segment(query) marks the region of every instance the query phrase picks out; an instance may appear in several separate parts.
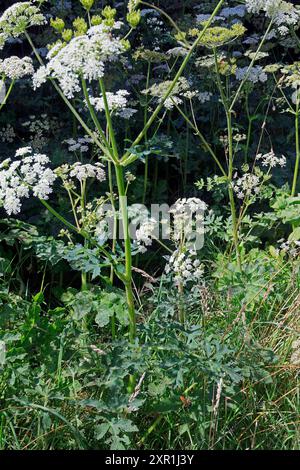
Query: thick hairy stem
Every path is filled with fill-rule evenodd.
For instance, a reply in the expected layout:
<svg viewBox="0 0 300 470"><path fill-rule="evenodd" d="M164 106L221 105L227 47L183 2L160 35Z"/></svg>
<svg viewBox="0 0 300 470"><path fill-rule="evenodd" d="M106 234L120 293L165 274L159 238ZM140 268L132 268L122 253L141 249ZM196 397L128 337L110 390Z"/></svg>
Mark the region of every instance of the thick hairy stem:
<svg viewBox="0 0 300 470"><path fill-rule="evenodd" d="M133 342L136 335L136 323L135 312L134 299L132 287L132 263L131 244L129 230L127 202L125 191L123 168L121 165L115 165L115 169L118 189L119 197L120 210L121 214L123 231L125 252L125 274L123 282L125 286L128 309L130 326L129 327L129 331L130 341Z"/></svg>
<svg viewBox="0 0 300 470"><path fill-rule="evenodd" d="M181 283L178 285L179 301L178 309L179 319L180 322L183 326L185 323L185 310L183 298L183 286Z"/></svg>
<svg viewBox="0 0 300 470"><path fill-rule="evenodd" d="M295 138L296 156L296 160L295 164L293 180L292 189L291 195L294 197L296 193L298 179L299 173L300 153L299 131L299 104L297 99L297 107L295 115Z"/></svg>
<svg viewBox="0 0 300 470"><path fill-rule="evenodd" d="M127 203L126 192L124 181L124 174L122 166L119 163L118 149L108 102L104 82L100 78L99 82L104 104L109 136L112 145L113 157L113 161L115 169L118 191L120 209L121 213L125 250L125 275L122 276L125 289L129 316L129 333L130 341L133 342L136 335L136 325L134 301L132 286L132 264L131 245L129 233L129 227Z"/></svg>

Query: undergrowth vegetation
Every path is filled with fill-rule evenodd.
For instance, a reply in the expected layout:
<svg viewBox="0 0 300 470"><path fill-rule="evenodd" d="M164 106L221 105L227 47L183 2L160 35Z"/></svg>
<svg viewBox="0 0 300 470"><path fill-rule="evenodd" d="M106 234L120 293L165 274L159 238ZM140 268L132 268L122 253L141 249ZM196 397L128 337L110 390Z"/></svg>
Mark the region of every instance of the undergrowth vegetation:
<svg viewBox="0 0 300 470"><path fill-rule="evenodd" d="M283 0L179 1L34 0L22 2L1 2L0 23L0 288L0 450L142 449L227 450L300 449L300 409L299 378L300 356L300 199L299 174L300 152L299 129L300 105L300 6Z"/></svg>

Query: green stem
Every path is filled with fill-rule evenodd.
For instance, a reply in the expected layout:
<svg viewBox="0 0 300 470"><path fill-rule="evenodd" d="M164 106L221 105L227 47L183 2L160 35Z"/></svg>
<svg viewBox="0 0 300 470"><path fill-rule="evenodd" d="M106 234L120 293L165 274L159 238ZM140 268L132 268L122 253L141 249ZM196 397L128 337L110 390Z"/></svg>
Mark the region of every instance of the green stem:
<svg viewBox="0 0 300 470"><path fill-rule="evenodd" d="M295 164L293 180L291 196L294 197L296 193L298 179L299 173L300 152L299 133L299 105L298 96L297 99L296 109L295 118L295 136L296 156L296 160Z"/></svg>
<svg viewBox="0 0 300 470"><path fill-rule="evenodd" d="M232 223L233 238L235 247L237 261L240 272L242 267L241 265L241 261L239 247L238 227L237 222L235 201L234 198L234 194L232 186L233 172L233 136L232 123L231 112L227 110L226 115L228 134L228 192L230 204Z"/></svg>
<svg viewBox="0 0 300 470"><path fill-rule="evenodd" d="M116 250L117 223L116 208L115 209L114 193L112 173L112 162L108 162L108 171L109 191L109 195L112 207L113 213L113 236L111 252L114 254ZM111 324L112 338L115 339L116 337L116 317L114 313L111 318ZM110 280L112 286L114 282L114 267L115 266L111 265Z"/></svg>
<svg viewBox="0 0 300 470"><path fill-rule="evenodd" d="M183 286L181 283L178 285L179 301L179 321L183 326L185 323L185 311L183 299Z"/></svg>
<svg viewBox="0 0 300 470"><path fill-rule="evenodd" d="M145 159L144 178L143 195L142 200L142 204L145 204L146 197L147 193L148 181L149 158L149 155L146 155ZM147 89L148 91L150 78L151 63L149 60L148 65L147 72L146 87L146 91ZM146 100L144 112L144 127L147 121L148 101L148 94L146 94ZM145 144L147 148L147 131L146 131L144 136L145 140Z"/></svg>
<svg viewBox="0 0 300 470"><path fill-rule="evenodd" d="M118 151L116 139L113 127L112 120L109 108L104 82L101 78L99 82L102 95L104 104L107 123L109 131L109 135L111 142L112 146L113 156L114 163L118 163L119 160Z"/></svg>
<svg viewBox="0 0 300 470"><path fill-rule="evenodd" d="M250 115L249 106L249 96L247 92L245 102L246 107L246 111L248 122L247 137L244 154L244 162L247 163L248 161L248 154L250 145L252 128L252 116Z"/></svg>
<svg viewBox="0 0 300 470"><path fill-rule="evenodd" d="M217 85L219 89L222 103L225 111L227 124L228 148L228 172L227 176L228 188L228 194L229 198L232 221L232 232L238 266L241 271L241 263L239 247L238 229L237 222L236 211L233 188L232 189L233 169L233 160L234 156L233 145L232 113L232 112L228 104L228 99L225 94L220 75L217 57L216 49L214 49L214 56Z"/></svg>
<svg viewBox="0 0 300 470"><path fill-rule="evenodd" d="M97 117L94 109L92 105L91 106L90 98L88 92L86 81L83 77L82 80L82 87L84 94L85 99L91 116L94 123L105 145L107 149L111 149L108 142L102 129L99 121Z"/></svg>
<svg viewBox="0 0 300 470"><path fill-rule="evenodd" d="M212 148L203 135L196 124L196 122L193 124L186 114L182 111L180 107L174 103L175 107L184 118L189 125L195 132L200 139L203 145L215 161L223 175L223 176L227 176L227 175L223 167ZM194 114L193 111L192 109L192 114Z"/></svg>
<svg viewBox="0 0 300 470"><path fill-rule="evenodd" d="M121 165L115 165L115 169L118 189L121 214L123 230L125 253L125 277L123 282L125 288L128 308L130 325L129 326L129 331L130 341L133 342L136 335L136 321L135 314L134 299L132 287L132 263L131 244L129 232L128 212L127 203L127 198L125 194L125 190L123 168Z"/></svg>
<svg viewBox="0 0 300 470"><path fill-rule="evenodd" d="M123 275L123 281L125 289L128 308L129 320L129 333L130 341L133 342L136 335L136 322L134 300L132 285L132 264L131 243L129 233L129 226L126 191L124 181L124 172L123 168L119 163L118 150L110 112L103 80L101 78L99 82L103 98L109 135L112 146L114 157L113 161L115 169L118 190L119 202L121 213L124 240L125 260L125 275Z"/></svg>
<svg viewBox="0 0 300 470"><path fill-rule="evenodd" d="M85 209L86 189L86 181L82 181L84 182L81 185L81 192L80 203L82 211L82 216L84 219L85 215ZM87 274L86 272L82 272L81 275L81 289L82 291L86 291L87 289ZM84 247L87 248L88 248L88 241L85 237L84 243Z"/></svg>

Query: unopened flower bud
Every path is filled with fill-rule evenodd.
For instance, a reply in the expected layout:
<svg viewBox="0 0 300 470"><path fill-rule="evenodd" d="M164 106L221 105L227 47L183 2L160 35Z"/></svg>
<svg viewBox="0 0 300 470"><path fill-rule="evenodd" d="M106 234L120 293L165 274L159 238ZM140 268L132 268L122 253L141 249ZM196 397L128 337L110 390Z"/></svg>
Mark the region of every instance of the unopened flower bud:
<svg viewBox="0 0 300 470"><path fill-rule="evenodd" d="M129 12L127 15L127 21L132 28L136 28L140 22L141 18L141 15L140 10L136 10L136 11Z"/></svg>
<svg viewBox="0 0 300 470"><path fill-rule="evenodd" d="M65 26L65 22L61 19L60 18L52 19L51 17L50 23L53 28L60 33L64 30Z"/></svg>

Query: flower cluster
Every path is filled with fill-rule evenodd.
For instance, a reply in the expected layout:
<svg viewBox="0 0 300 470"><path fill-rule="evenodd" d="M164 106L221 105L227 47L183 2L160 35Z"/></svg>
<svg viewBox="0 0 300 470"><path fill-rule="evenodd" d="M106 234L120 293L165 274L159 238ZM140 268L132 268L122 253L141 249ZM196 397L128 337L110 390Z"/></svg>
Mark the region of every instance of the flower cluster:
<svg viewBox="0 0 300 470"><path fill-rule="evenodd" d="M226 18L237 17L242 18L245 16L246 12L246 7L243 5L237 5L239 6L231 7L226 7L221 10L220 15L222 17Z"/></svg>
<svg viewBox="0 0 300 470"><path fill-rule="evenodd" d="M129 12L132 12L138 8L140 1L141 0L129 0L128 3L127 7Z"/></svg>
<svg viewBox="0 0 300 470"><path fill-rule="evenodd" d="M214 48L222 46L244 35L246 28L240 23L235 23L229 28L218 26L208 28L202 36L201 43L202 44L209 48ZM196 28L189 31L189 32L192 37L201 34L200 30ZM205 22L201 24L205 25Z"/></svg>
<svg viewBox="0 0 300 470"><path fill-rule="evenodd" d="M79 162L77 162L71 167L70 176L71 178L75 178L79 180L81 182L86 179L89 178L96 178L99 182L105 181L106 177L105 170L104 172L103 165L100 163L95 163L94 165L90 164L83 164Z"/></svg>
<svg viewBox="0 0 300 470"><path fill-rule="evenodd" d="M246 67L241 67L236 69L235 73L237 80L241 81L247 78L247 80L253 83L254 84L259 82L263 83L267 81L268 77L262 66L253 66L250 70L249 67L245 66Z"/></svg>
<svg viewBox="0 0 300 470"><path fill-rule="evenodd" d="M3 142L13 143L14 139L16 136L14 129L11 124L7 124L6 126L1 128L0 131L0 140Z"/></svg>
<svg viewBox="0 0 300 470"><path fill-rule="evenodd" d="M284 253L293 258L299 256L300 250L300 241L294 240L279 240L280 244L281 242L280 248L282 251Z"/></svg>
<svg viewBox="0 0 300 470"><path fill-rule="evenodd" d="M136 231L136 238L138 249L139 252L144 253L148 250L147 249L146 247L151 245L152 244L153 234L157 227L157 221L153 218L147 218L141 222L140 226Z"/></svg>
<svg viewBox="0 0 300 470"><path fill-rule="evenodd" d="M190 91L190 85L188 81L183 77L181 77L176 84L172 92L168 98L164 102L164 107L169 110L173 109L174 106L182 103L182 98L185 97L186 93ZM169 88L172 83L171 81L165 81L158 84L154 84L148 89L142 91L143 94L150 95L154 97L158 98L158 102L162 102Z"/></svg>
<svg viewBox="0 0 300 470"><path fill-rule="evenodd" d="M197 97L202 105L203 104L206 102L210 101L213 95L212 93L208 92L199 92L197 95Z"/></svg>
<svg viewBox="0 0 300 470"><path fill-rule="evenodd" d="M56 168L55 172L57 176L61 177L64 182L68 185L72 184L72 178L74 178L81 182L85 181L88 178L96 178L99 182L105 181L106 175L102 164L98 162L93 165L91 164L84 164L80 162L77 162L72 165L65 164L57 168Z"/></svg>
<svg viewBox="0 0 300 470"><path fill-rule="evenodd" d="M26 1L24 2L17 2L7 9L0 18L0 33L2 40L0 40L0 43L4 44L6 39L10 37L18 37L25 32L28 27L41 25L46 22L45 17L41 13L38 7L33 4L33 1Z"/></svg>
<svg viewBox="0 0 300 470"><path fill-rule="evenodd" d="M75 140L74 138L67 139L62 142L68 144L68 149L70 152L74 152L78 151L82 153L88 152L89 150L89 146L92 142L92 140L89 136L85 135L84 137L80 137Z"/></svg>
<svg viewBox="0 0 300 470"><path fill-rule="evenodd" d="M24 147L17 150L14 161L8 159L1 163L0 168L0 200L3 204L4 208L8 215L20 213L23 198L29 198L31 191L35 197L41 199L48 199L49 195L52 191L52 187L56 177L55 173L48 167L49 159L46 155L34 153L31 147Z"/></svg>
<svg viewBox="0 0 300 470"><path fill-rule="evenodd" d="M60 121L54 116L50 117L46 114L42 113L39 118L35 115L29 115L26 121L21 124L29 133L30 144L34 150L39 151L45 147L48 142L50 133L56 134L62 125Z"/></svg>
<svg viewBox="0 0 300 470"><path fill-rule="evenodd" d="M31 58L28 57L20 58L16 56L12 56L5 59L4 60L0 59L0 75L3 75L8 78L12 80L16 80L28 76L33 75L34 70Z"/></svg>
<svg viewBox="0 0 300 470"><path fill-rule="evenodd" d="M256 157L257 160L261 161L263 167L266 167L273 168L277 166L284 167L286 164L286 157L282 155L281 157L276 157L276 156L273 150L272 149L269 153L263 154L258 154Z"/></svg>
<svg viewBox="0 0 300 470"><path fill-rule="evenodd" d="M248 173L245 173L242 177L238 178L233 184L233 188L239 199L243 199L246 197L250 197L258 193L259 191L260 186L261 182L260 178L256 175Z"/></svg>
<svg viewBox="0 0 300 470"><path fill-rule="evenodd" d="M261 11L265 12L266 16L272 19L274 23L278 28L280 34L285 35L288 31L288 26L295 26L299 22L300 18L300 10L295 7L291 2L287 2L283 0L246 0L246 6L247 10L251 13L258 13Z"/></svg>
<svg viewBox="0 0 300 470"><path fill-rule="evenodd" d="M201 235L204 233L204 212L207 207L203 201L197 198L185 198L181 199L178 199L169 211L173 219L173 229L170 235L173 241L178 245L193 240L196 234Z"/></svg>
<svg viewBox="0 0 300 470"><path fill-rule="evenodd" d="M189 283L199 284L203 277L203 266L197 257L195 251L182 251L177 248L168 259L168 262L165 268L166 274L170 274L173 278L174 284L177 286L185 286Z"/></svg>
<svg viewBox="0 0 300 470"><path fill-rule="evenodd" d="M106 97L108 105L110 112L123 118L128 119L135 113L138 111L132 108L127 107L129 92L126 90L121 89L114 93L110 92L106 92ZM105 110L104 98L101 96L99 97L90 97L90 101L97 111L101 112Z"/></svg>
<svg viewBox="0 0 300 470"><path fill-rule="evenodd" d="M291 87L293 91L291 98L292 102L295 104L299 103L300 97L300 61L296 61L291 64L287 65L282 68L277 64L274 64L273 67L275 71L281 70L282 75L281 80L281 84L283 84L287 87Z"/></svg>
<svg viewBox="0 0 300 470"><path fill-rule="evenodd" d="M282 2L282 0L246 0L246 7L249 13L259 13L260 11L264 11L267 15L269 17L273 17L279 9Z"/></svg>
<svg viewBox="0 0 300 470"><path fill-rule="evenodd" d="M117 60L118 56L124 52L126 48L123 42L119 39L112 36L112 29L104 24L91 27L88 31L86 35L75 37L67 44L58 43L49 52L47 56L48 61L47 65L39 68L33 77L33 87L37 88L46 81L47 77L57 78L59 84L67 98L73 98L76 92L80 92L80 85L81 77L87 81L97 80L104 77L105 63ZM120 27L120 23L116 22L114 28Z"/></svg>

